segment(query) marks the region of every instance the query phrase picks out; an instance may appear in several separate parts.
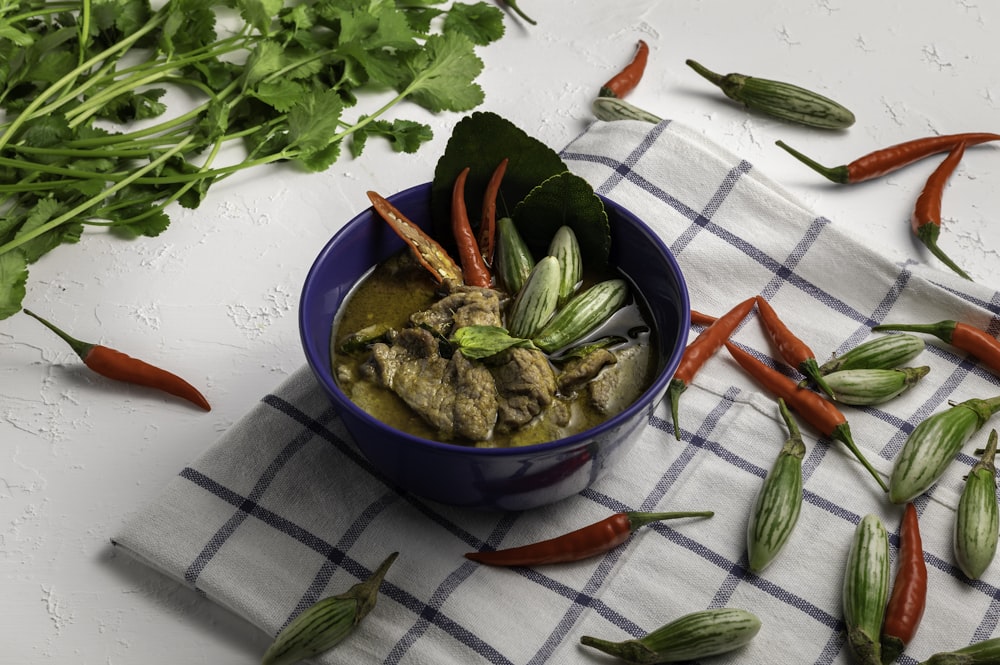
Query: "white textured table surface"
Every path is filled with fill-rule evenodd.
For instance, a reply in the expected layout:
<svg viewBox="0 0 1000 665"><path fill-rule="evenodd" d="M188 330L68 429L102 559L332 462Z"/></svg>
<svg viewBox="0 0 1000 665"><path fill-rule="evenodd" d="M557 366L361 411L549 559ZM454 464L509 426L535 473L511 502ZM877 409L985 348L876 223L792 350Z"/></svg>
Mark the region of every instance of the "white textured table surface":
<svg viewBox="0 0 1000 665"><path fill-rule="evenodd" d="M366 189L387 194L428 179L458 114L432 116L406 104L397 114L431 123L437 138L414 155L394 154L373 141L359 160L344 157L327 172L307 175L283 167L265 167L215 185L199 210L172 209L173 225L159 238L125 242L89 232L78 246L61 247L33 266L25 303L74 332L170 367L202 388L214 409L206 414L155 394L91 379L67 348L23 314L0 321L0 565L3 578L0 624L6 628L0 663L255 663L270 640L262 633L128 558L114 555L108 538L131 510L152 498L179 469L196 457L266 392L304 363L295 320L300 283L322 243L367 202ZM628 100L663 117L681 121L749 160L814 209L897 261L935 262L911 235L908 218L914 201L936 158L863 186L838 187L814 174L773 144L778 138L834 166L879 147L930 134L1000 130L1000 63L995 40L1000 31L1000 6L991 3L838 1L755 3L636 0L618 3L521 0L521 7L539 22L533 27L508 18L506 37L478 52L485 62L483 110L495 111L557 149L593 120L589 106L599 84L631 57L637 38L647 40L652 51L644 79ZM1000 217L1000 157L995 146L970 149L945 193L941 245L976 281L999 288ZM831 96L853 109L859 121L846 132L825 132L782 123L741 109L684 65L690 57L721 73L733 71L798 83Z"/></svg>

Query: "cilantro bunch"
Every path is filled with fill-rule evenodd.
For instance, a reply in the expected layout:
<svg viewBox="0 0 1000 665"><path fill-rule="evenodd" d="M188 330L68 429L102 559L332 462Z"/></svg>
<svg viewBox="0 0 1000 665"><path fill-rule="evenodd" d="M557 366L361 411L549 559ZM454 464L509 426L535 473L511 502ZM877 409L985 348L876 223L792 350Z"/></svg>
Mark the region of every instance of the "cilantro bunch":
<svg viewBox="0 0 1000 665"><path fill-rule="evenodd" d="M433 136L428 125L382 116L406 99L433 112L470 110L483 102L483 92L475 81L483 66L474 48L499 39L504 33L502 13L495 6L435 0L162 0L156 9L146 0L0 0L0 289L0 320L20 311L30 264L60 244L78 242L85 225L100 225L123 237L156 236L169 226L168 205L198 208L212 183L249 167L290 161L307 171L323 171L336 162L345 147L356 158L370 137L383 137L398 151L413 152ZM361 92L395 92L380 109L348 117ZM168 113L167 91L178 91L192 101L182 112ZM224 146L239 144L239 159L221 164Z"/></svg>

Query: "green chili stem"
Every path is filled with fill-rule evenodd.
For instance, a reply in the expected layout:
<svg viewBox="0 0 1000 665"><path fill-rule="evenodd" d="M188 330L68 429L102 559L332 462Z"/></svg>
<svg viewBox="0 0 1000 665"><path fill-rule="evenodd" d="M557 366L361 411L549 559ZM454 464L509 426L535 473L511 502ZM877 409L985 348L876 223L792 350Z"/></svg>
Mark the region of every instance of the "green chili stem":
<svg viewBox="0 0 1000 665"><path fill-rule="evenodd" d="M776 144L797 159L828 179L839 184L847 184L849 181L849 174L846 165L831 167L825 166L808 157L802 153L792 148L779 139Z"/></svg>
<svg viewBox="0 0 1000 665"><path fill-rule="evenodd" d="M938 338L947 343L951 343L953 334L957 325L957 321L951 320L944 320L939 322L927 324L896 324L884 323L873 327L872 331L891 331L914 332L930 334Z"/></svg>
<svg viewBox="0 0 1000 665"><path fill-rule="evenodd" d="M630 531L634 531L650 523L658 521L678 518L693 517L710 517L714 516L714 511L696 511L694 512L629 512L625 513L628 518Z"/></svg>
<svg viewBox="0 0 1000 665"><path fill-rule="evenodd" d="M81 359L85 360L88 355L95 345L91 343L84 342L73 337L45 319L24 307L22 311L26 314L36 319L66 342Z"/></svg>

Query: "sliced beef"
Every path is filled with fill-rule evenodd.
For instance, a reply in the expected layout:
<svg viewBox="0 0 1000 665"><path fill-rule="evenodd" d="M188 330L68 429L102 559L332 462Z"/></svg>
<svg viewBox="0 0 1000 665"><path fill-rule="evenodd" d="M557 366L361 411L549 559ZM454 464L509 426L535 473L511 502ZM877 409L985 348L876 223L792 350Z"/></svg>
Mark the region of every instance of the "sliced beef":
<svg viewBox="0 0 1000 665"><path fill-rule="evenodd" d="M412 328L400 332L392 346L384 344L376 344L366 370L373 380L393 391L438 431L441 437L446 440L458 438L479 441L488 439L497 418L497 398L491 374L483 365L469 361L460 352L447 359L440 355L437 337L425 330Z"/></svg>
<svg viewBox="0 0 1000 665"><path fill-rule="evenodd" d="M580 358L575 358L567 362L558 376L558 385L560 393L564 395L570 395L583 387L598 375L603 368L617 362L616 356L607 349L597 349Z"/></svg>
<svg viewBox="0 0 1000 665"><path fill-rule="evenodd" d="M513 348L503 352L497 364L490 364L498 398L498 417L496 425L498 431L510 431L525 425L553 403L557 389L555 374L546 356L537 349Z"/></svg>
<svg viewBox="0 0 1000 665"><path fill-rule="evenodd" d="M446 287L450 292L426 310L413 314L410 320L413 325L429 329L442 336L448 337L454 330L465 326L476 325L502 326L501 311L502 302L499 292L489 289L447 283Z"/></svg>

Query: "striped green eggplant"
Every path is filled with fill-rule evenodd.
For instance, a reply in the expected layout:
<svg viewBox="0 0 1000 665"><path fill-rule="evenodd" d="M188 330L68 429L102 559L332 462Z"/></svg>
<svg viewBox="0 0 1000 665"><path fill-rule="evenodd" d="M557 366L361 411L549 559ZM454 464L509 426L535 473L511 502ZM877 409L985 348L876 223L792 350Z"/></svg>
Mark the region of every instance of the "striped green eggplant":
<svg viewBox="0 0 1000 665"><path fill-rule="evenodd" d="M970 470L958 504L953 539L956 561L963 572L971 579L979 579L995 557L1000 531L1000 511L997 504L995 458L997 446L997 430L992 430L981 458Z"/></svg>
<svg viewBox="0 0 1000 665"><path fill-rule="evenodd" d="M635 120L656 124L660 122L661 118L622 99L615 97L597 97L592 102L592 111L597 118L604 121Z"/></svg>
<svg viewBox="0 0 1000 665"><path fill-rule="evenodd" d="M527 339L537 334L548 321L557 308L560 294L561 268L559 260L552 256L546 256L536 263L515 298L510 311L508 327L509 333L514 337Z"/></svg>
<svg viewBox="0 0 1000 665"><path fill-rule="evenodd" d="M758 617L745 610L734 608L719 608L694 612L679 618L657 629L640 639L633 639L621 642L613 642L589 636L583 636L580 643L631 663L640 664L668 663L695 660L735 650L749 643L762 627Z"/></svg>
<svg viewBox="0 0 1000 665"><path fill-rule="evenodd" d="M890 568L888 534L884 525L876 515L868 514L859 521L852 541L844 577L843 590L843 607L848 643L858 662L864 665L881 665L881 653L880 636L888 599Z"/></svg>
<svg viewBox="0 0 1000 665"><path fill-rule="evenodd" d="M346 638L375 606L382 580L399 553L391 553L368 579L353 586L342 594L322 599L306 609L281 630L263 656L261 665L290 665L328 650Z"/></svg>
<svg viewBox="0 0 1000 665"><path fill-rule="evenodd" d="M576 294L564 307L560 308L536 336L531 339L538 347L547 353L554 352L578 341L605 321L626 302L628 295L628 283L623 279L610 279L598 283L583 291Z"/></svg>
<svg viewBox="0 0 1000 665"><path fill-rule="evenodd" d="M820 373L825 375L838 371L860 369L892 369L910 361L924 351L925 343L921 337L907 333L885 335L871 339L856 346L842 355L834 358L820 365Z"/></svg>
<svg viewBox="0 0 1000 665"><path fill-rule="evenodd" d="M853 405L875 405L884 403L898 396L913 386L929 372L929 366L887 369L863 369L841 370L825 375L826 382L838 402Z"/></svg>
<svg viewBox="0 0 1000 665"><path fill-rule="evenodd" d="M779 409L789 431L789 435L759 490L747 529L747 545L750 571L760 573L773 561L788 541L799 518L803 497L802 461L807 451L798 426L784 401L778 398Z"/></svg>
<svg viewBox="0 0 1000 665"><path fill-rule="evenodd" d="M583 278L583 268L581 251L575 232L568 226L563 225L557 230L550 243L548 250L548 255L555 257L558 261L560 268L560 274L558 306L563 306L578 289Z"/></svg>
<svg viewBox="0 0 1000 665"><path fill-rule="evenodd" d="M511 295L518 293L534 267L535 261L523 238L517 229L512 219L504 216L496 221L496 248L493 268L500 285Z"/></svg>
<svg viewBox="0 0 1000 665"><path fill-rule="evenodd" d="M1000 408L1000 396L987 399L971 399L953 405L945 411L934 414L924 419L911 433L895 460L889 483L889 499L895 504L906 504L927 490L940 478L962 447Z"/></svg>
<svg viewBox="0 0 1000 665"><path fill-rule="evenodd" d="M949 652L936 653L918 665L997 665L1000 661L1000 636L990 639L974 643L965 647Z"/></svg>
<svg viewBox="0 0 1000 665"><path fill-rule="evenodd" d="M685 63L702 76L720 88L727 97L744 104L747 108L759 111L780 119L819 128L836 129L846 128L854 124L855 116L849 109L825 96L793 84L735 73L721 75L709 70L697 62L689 59Z"/></svg>

